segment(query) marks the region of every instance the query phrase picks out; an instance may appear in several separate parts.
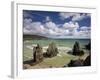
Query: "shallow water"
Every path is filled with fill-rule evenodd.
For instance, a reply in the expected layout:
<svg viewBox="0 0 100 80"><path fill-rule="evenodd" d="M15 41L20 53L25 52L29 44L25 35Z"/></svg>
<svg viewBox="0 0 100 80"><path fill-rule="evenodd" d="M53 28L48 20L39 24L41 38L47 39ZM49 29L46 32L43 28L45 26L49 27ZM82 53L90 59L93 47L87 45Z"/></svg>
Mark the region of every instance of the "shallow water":
<svg viewBox="0 0 100 80"><path fill-rule="evenodd" d="M26 40L25 44L31 44L29 45L34 44L40 44L42 46L47 46L52 42L54 42L57 46L61 46L68 47L72 48L76 40L77 41L78 41L81 47L82 47L90 42L90 39L48 39L46 40L29 40L29 42L27 41Z"/></svg>
<svg viewBox="0 0 100 80"><path fill-rule="evenodd" d="M57 47L61 49L59 49L62 53L66 53L67 51L67 49L72 49L73 45L74 45L75 41L78 41L80 45L81 48L84 48L84 45L88 44L90 41L90 39L47 39L45 40L24 40L23 47L23 58L24 62L26 60L32 59L33 47L33 45L40 44L43 48L48 47L48 45L52 42L54 42L57 46ZM64 48L64 49L61 48L65 47ZM46 49L45 48L45 50L46 50Z"/></svg>

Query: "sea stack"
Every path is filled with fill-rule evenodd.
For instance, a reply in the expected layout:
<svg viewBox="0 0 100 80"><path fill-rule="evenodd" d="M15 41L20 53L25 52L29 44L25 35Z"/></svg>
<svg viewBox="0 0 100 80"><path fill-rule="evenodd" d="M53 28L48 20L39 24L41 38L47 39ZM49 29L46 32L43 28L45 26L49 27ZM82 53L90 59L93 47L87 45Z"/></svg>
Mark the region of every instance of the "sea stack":
<svg viewBox="0 0 100 80"><path fill-rule="evenodd" d="M80 49L80 47L79 42L76 41L73 47L72 54L75 55L83 55L84 53L84 51Z"/></svg>
<svg viewBox="0 0 100 80"><path fill-rule="evenodd" d="M46 56L49 57L53 57L57 55L58 53L58 49L55 43L53 42L51 43L50 43L48 48L47 49Z"/></svg>
<svg viewBox="0 0 100 80"><path fill-rule="evenodd" d="M42 48L38 43L37 46L33 48L33 58L34 62L39 62L43 61L43 49Z"/></svg>

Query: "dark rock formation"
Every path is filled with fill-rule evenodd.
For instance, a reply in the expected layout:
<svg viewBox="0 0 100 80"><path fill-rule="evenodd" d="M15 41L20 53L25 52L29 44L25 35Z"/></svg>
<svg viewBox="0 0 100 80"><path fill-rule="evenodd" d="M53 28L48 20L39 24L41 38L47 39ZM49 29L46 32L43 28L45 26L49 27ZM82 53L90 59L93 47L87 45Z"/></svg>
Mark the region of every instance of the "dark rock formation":
<svg viewBox="0 0 100 80"><path fill-rule="evenodd" d="M79 42L76 41L73 47L72 54L75 55L80 55L80 56L84 54L84 51L79 49L81 48L80 47Z"/></svg>
<svg viewBox="0 0 100 80"><path fill-rule="evenodd" d="M88 50L91 50L91 42L89 42L86 46L85 44L85 48Z"/></svg>
<svg viewBox="0 0 100 80"><path fill-rule="evenodd" d="M38 43L37 46L33 48L33 61L35 62L39 62L43 61L43 52L42 48Z"/></svg>
<svg viewBox="0 0 100 80"><path fill-rule="evenodd" d="M87 56L87 57L84 61L84 66L90 66L91 64L91 55Z"/></svg>
<svg viewBox="0 0 100 80"><path fill-rule="evenodd" d="M71 67L84 66L90 66L91 64L91 55L87 56L88 57L84 60L80 59L76 60L72 60L67 64L69 65L64 65L64 67L68 67L66 66Z"/></svg>
<svg viewBox="0 0 100 80"><path fill-rule="evenodd" d="M53 57L57 55L58 53L58 48L57 48L55 43L53 41L51 44L50 42L48 49L47 47L47 51L44 55L47 57Z"/></svg>
<svg viewBox="0 0 100 80"><path fill-rule="evenodd" d="M79 59L77 60L72 60L68 63L68 67L74 67L83 66L83 60Z"/></svg>

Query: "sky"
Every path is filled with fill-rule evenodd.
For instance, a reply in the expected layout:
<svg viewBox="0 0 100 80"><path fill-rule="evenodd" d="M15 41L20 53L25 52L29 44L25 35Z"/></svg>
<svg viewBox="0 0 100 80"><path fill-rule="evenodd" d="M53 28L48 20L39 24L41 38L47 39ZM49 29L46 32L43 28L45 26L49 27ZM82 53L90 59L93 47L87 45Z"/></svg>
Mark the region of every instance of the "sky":
<svg viewBox="0 0 100 80"><path fill-rule="evenodd" d="M23 34L30 34L43 36L51 38L83 38L81 39L85 38L84 39L90 38L91 32L91 14L89 13L84 13L68 12L59 12L43 11L39 11L27 10L23 10Z"/></svg>

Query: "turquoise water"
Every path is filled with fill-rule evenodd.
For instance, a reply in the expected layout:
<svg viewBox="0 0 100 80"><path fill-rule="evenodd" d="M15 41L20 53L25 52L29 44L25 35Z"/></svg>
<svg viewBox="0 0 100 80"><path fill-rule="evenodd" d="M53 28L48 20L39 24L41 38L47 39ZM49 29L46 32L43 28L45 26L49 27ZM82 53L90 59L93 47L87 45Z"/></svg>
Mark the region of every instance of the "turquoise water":
<svg viewBox="0 0 100 80"><path fill-rule="evenodd" d="M84 48L84 45L88 44L90 41L90 39L43 39L45 40L41 39L42 40L24 40L23 49L23 59L24 61L29 60L33 58L32 55L33 52L32 49L26 47L29 46L31 47L33 44L40 44L42 47L47 46L52 42L56 43L57 47L66 47L73 48L73 46L76 40L77 41L78 41L80 45L81 48Z"/></svg>
<svg viewBox="0 0 100 80"><path fill-rule="evenodd" d="M30 41L25 43L27 44L31 44L29 45L34 44L40 44L42 46L47 46L52 42L56 43L57 46L67 47L71 47L72 48L76 40L77 41L78 41L81 47L89 43L90 41L90 39L49 39L45 40L28 40Z"/></svg>

